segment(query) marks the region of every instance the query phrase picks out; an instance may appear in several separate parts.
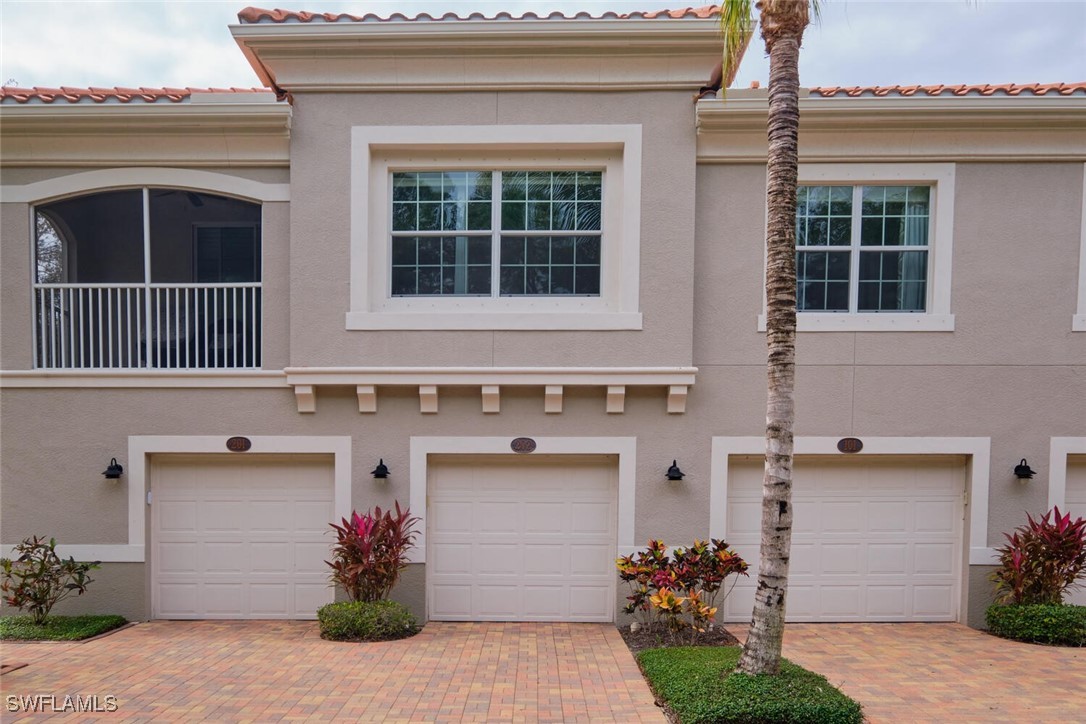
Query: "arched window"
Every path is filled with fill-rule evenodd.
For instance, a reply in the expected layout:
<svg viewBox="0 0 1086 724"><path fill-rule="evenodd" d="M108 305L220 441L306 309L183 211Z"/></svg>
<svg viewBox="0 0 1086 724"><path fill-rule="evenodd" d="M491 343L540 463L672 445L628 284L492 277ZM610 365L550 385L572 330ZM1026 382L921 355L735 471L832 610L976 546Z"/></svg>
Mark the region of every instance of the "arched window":
<svg viewBox="0 0 1086 724"><path fill-rule="evenodd" d="M41 368L255 368L260 366L261 281L260 204L224 196L184 189L148 187L97 192L38 205L35 209L35 321L37 329L36 364Z"/></svg>

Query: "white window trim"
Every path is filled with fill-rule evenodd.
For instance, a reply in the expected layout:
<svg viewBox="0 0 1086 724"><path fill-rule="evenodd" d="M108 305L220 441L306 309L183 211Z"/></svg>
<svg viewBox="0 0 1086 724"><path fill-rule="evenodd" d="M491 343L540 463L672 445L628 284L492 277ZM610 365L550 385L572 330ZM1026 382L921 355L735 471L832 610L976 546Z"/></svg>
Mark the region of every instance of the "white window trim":
<svg viewBox="0 0 1086 724"><path fill-rule="evenodd" d="M146 495L150 489L148 456L152 454L181 453L188 454L221 453L241 457L265 454L315 453L332 454L334 458L334 513L336 521L351 515L351 438L347 436L248 436L253 447L246 453L228 453L225 444L227 436L128 436L128 457L125 473L120 482L127 485L128 515L128 544L63 544L57 546L58 554L64 557L72 556L79 560L98 560L104 562L146 562ZM10 555L15 544L4 544L4 555ZM117 485L111 481L104 481L102 485Z"/></svg>
<svg viewBox="0 0 1086 724"><path fill-rule="evenodd" d="M1086 455L1086 437L1052 437L1050 441L1048 504L1048 510L1055 506L1065 507L1067 474L1070 462L1069 458L1073 455Z"/></svg>
<svg viewBox="0 0 1086 724"><path fill-rule="evenodd" d="M796 437L794 454L798 456L811 455L834 456L843 459L870 457L880 455L964 455L969 457L967 485L969 525L969 565L991 565L996 563L996 550L988 545L990 452L991 444L989 437L862 437L863 452L851 454L840 453L837 448L838 437ZM765 437L713 437L710 477L710 510L709 533L711 538L727 539L727 527L728 461L732 455L765 455Z"/></svg>
<svg viewBox="0 0 1086 724"><path fill-rule="evenodd" d="M1083 164L1083 183L1082 216L1080 230L1081 239L1079 258L1078 292L1077 311L1072 320L1072 331L1079 332L1086 332L1086 164Z"/></svg>
<svg viewBox="0 0 1086 724"><path fill-rule="evenodd" d="M347 330L400 329L519 329L523 330L642 329L642 317L639 311L641 182L641 125L527 125L521 126L353 127L352 132L351 165L351 222L350 309L345 317ZM495 170L530 167L604 169L604 222L600 297L392 298L389 293L389 175L392 170L447 168Z"/></svg>
<svg viewBox="0 0 1086 724"><path fill-rule="evenodd" d="M534 437L538 447L532 455L618 455L617 526L617 555L632 554L636 549L634 534L636 482L636 437ZM419 518L415 543L409 553L410 563L425 563L427 546L426 539L427 490L429 473L429 454L509 455L511 437L414 437L410 437L410 468L409 497L411 514Z"/></svg>
<svg viewBox="0 0 1086 724"><path fill-rule="evenodd" d="M954 212L955 163L863 163L857 164L800 164L798 183L802 185L837 184L866 185L933 185L931 217L933 228L929 243L927 311L922 313L909 312L893 313L822 313L800 312L797 317L797 332L863 332L906 331L929 332L954 330L954 316L951 312L951 277ZM766 331L765 301L763 296L763 311L757 321L759 331Z"/></svg>

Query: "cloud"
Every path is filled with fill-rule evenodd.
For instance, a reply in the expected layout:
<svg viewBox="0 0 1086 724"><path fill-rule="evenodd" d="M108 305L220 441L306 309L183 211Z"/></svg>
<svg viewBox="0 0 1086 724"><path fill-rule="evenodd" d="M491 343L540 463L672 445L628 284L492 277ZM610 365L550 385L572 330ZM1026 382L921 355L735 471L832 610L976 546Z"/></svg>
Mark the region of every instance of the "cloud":
<svg viewBox="0 0 1086 724"><path fill-rule="evenodd" d="M804 85L1019 82L1086 80L1086 3L1080 2L903 2L826 2L821 25L808 29L801 61L801 79ZM228 32L245 0L199 0L100 2L2 0L3 20L0 31L0 80L14 79L22 86L90 85L155 86L253 86L259 82ZM498 12L561 12L654 9L668 6L665 0L629 0L569 2L434 2L427 0L376 0L366 3L305 0L298 5L319 7L321 11L388 14ZM768 79L768 66L760 41L755 39L739 72L737 86Z"/></svg>

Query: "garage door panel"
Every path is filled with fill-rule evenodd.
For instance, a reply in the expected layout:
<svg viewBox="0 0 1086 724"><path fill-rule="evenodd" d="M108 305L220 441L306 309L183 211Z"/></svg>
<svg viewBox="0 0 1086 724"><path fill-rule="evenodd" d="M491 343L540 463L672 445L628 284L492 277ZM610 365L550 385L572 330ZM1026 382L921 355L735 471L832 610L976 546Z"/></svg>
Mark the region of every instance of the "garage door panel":
<svg viewBox="0 0 1086 724"><path fill-rule="evenodd" d="M249 552L246 545L241 542L207 542L201 546L200 554L204 564L203 570L210 573L242 573L249 565Z"/></svg>
<svg viewBox="0 0 1086 724"><path fill-rule="evenodd" d="M840 532L853 533L858 532L863 521L864 512L862 503L838 501L829 501L821 503L819 512L822 525L821 530L827 532ZM807 511L807 506L803 506L803 510L795 513L796 517L806 519L806 515L801 515Z"/></svg>
<svg viewBox="0 0 1086 724"><path fill-rule="evenodd" d="M427 585L430 617L445 620L613 620L615 605L615 490L611 463L566 463L554 458L513 463L497 461L432 461L429 484ZM473 481L473 487L464 486L465 479Z"/></svg>
<svg viewBox="0 0 1086 724"><path fill-rule="evenodd" d="M329 458L262 456L209 461L185 456L153 460L152 487L154 494L152 509L154 616L173 618L314 618L317 607L334 600L324 561L329 558L331 538L323 534L333 517L332 466Z"/></svg>
<svg viewBox="0 0 1086 724"><path fill-rule="evenodd" d="M504 544L479 544L476 549L476 556L473 562L475 571L481 575L503 575L516 574L521 567L522 561L520 546L510 543Z"/></svg>
<svg viewBox="0 0 1086 724"><path fill-rule="evenodd" d="M873 575L896 575L900 576L908 573L908 550L906 546L899 543L891 543L883 544L869 544L867 551L868 572Z"/></svg>
<svg viewBox="0 0 1086 724"><path fill-rule="evenodd" d="M882 619L904 619L909 613L906 605L908 593L906 586L902 585L893 585L889 586L873 585L867 587L867 611L869 616Z"/></svg>
<svg viewBox="0 0 1086 724"><path fill-rule="evenodd" d="M746 534L758 534L760 530L761 501L747 501L739 499L732 499L728 506L727 519L729 535L733 537Z"/></svg>
<svg viewBox="0 0 1086 724"><path fill-rule="evenodd" d="M962 528L961 492L964 488L964 467L958 462L917 462L923 481L941 481L942 487L909 492L908 485L918 477L901 468L903 462L833 464L797 460L794 491L794 520L788 608L789 620L955 620L961 564ZM761 501L733 497L731 490L752 491L762 475L761 465L733 461L729 466L728 543L750 563L750 578L738 580L731 600L724 607L730 620L749 620L756 582L760 533L758 524L748 512L744 526L737 529L729 524L738 517L736 509L749 511ZM932 586L938 593L926 590L917 606L915 587ZM851 488L853 499L841 497ZM732 480L741 482L733 489Z"/></svg>
<svg viewBox="0 0 1086 724"><path fill-rule="evenodd" d="M953 534L956 528L956 520L957 506L956 501L950 500L927 502L916 502L915 507L916 531Z"/></svg>
<svg viewBox="0 0 1086 724"><path fill-rule="evenodd" d="M567 503L535 501L525 505L523 523L525 533L532 534L557 534L563 532L563 519L566 513Z"/></svg>
<svg viewBox="0 0 1086 724"><path fill-rule="evenodd" d="M898 533L908 531L910 523L910 505L908 501L897 500L889 501L874 500L868 503L868 530L875 532Z"/></svg>

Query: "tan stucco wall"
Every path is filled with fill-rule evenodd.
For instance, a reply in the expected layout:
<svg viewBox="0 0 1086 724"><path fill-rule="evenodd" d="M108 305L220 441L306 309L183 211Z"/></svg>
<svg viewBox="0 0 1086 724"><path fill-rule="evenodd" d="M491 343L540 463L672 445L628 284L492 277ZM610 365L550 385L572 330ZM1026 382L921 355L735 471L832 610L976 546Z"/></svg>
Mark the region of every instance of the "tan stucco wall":
<svg viewBox="0 0 1086 724"><path fill-rule="evenodd" d="M295 99L292 133L291 277L293 294L291 364L300 366L369 365L498 366L689 365L693 291L688 281L693 271L695 142L689 94L679 92L637 93L508 93L406 94L298 94ZM432 124L643 124L640 308L644 315L644 331L580 332L531 332L345 331L344 316L349 307L350 179L350 136L352 125L423 125Z"/></svg>
<svg viewBox="0 0 1086 724"><path fill-rule="evenodd" d="M688 95L662 92L634 94L479 93L475 94L300 95L295 107L290 202L264 204L264 368L288 366L654 366L694 364L700 368L685 415L666 415L663 389L628 389L624 415L606 415L603 389L567 390L562 415L544 415L542 388L503 388L500 415L483 415L477 389L441 389L439 415L420 415L417 388L380 388L378 415L359 415L353 388L319 388L317 414L300 415L290 389L214 390L3 390L0 400L0 526L5 544L34 533L58 536L63 544L127 542L127 479L108 483L99 475L113 455L126 464L129 435L349 435L353 438L354 508L408 500L409 436L637 436L636 542L657 536L674 545L707 535L711 437L761 435L764 416L764 338L755 325L761 306L765 171L757 165L694 165L694 134ZM439 117L446 124L543 123L642 123L644 127L640 302L645 330L614 332L360 332L343 328L349 293L349 138L352 125L420 124ZM956 172L952 307L957 322L953 333L803 333L798 343L797 435L991 437L992 444L988 545L1047 503L1049 437L1086 435L1086 333L1071 333L1081 239L1082 163L960 164ZM30 367L30 252L27 204L0 205L0 367L19 370ZM75 606L120 611L137 619L149 613L144 564L106 564L101 589ZM968 570L968 622L979 625L988 595L987 566ZM412 565L396 595L423 612L424 570ZM2 183L26 183L65 173L72 169L3 169ZM267 182L286 182L286 169L228 171ZM376 483L367 473L381 456L394 472L388 483ZM1010 472L1023 456L1039 474L1023 485ZM688 477L679 485L666 483L662 471L676 458Z"/></svg>
<svg viewBox="0 0 1086 724"><path fill-rule="evenodd" d="M1077 265L1081 246L1082 163L958 164L956 173L952 292L953 332L801 333L797 343L797 435L858 436L990 437L992 442L988 543L999 546L1002 532L1022 523L1024 510L1039 511L1047 506L1049 437L1086 435L1086 334L1070 332L1077 297ZM764 404L764 334L757 333L756 318L761 313L765 171L759 166L699 166L694 362L700 370L689 413L699 418L715 396L748 423L743 434L760 435L759 404ZM1023 456L1039 474L1030 484L1019 483L1011 472Z"/></svg>

